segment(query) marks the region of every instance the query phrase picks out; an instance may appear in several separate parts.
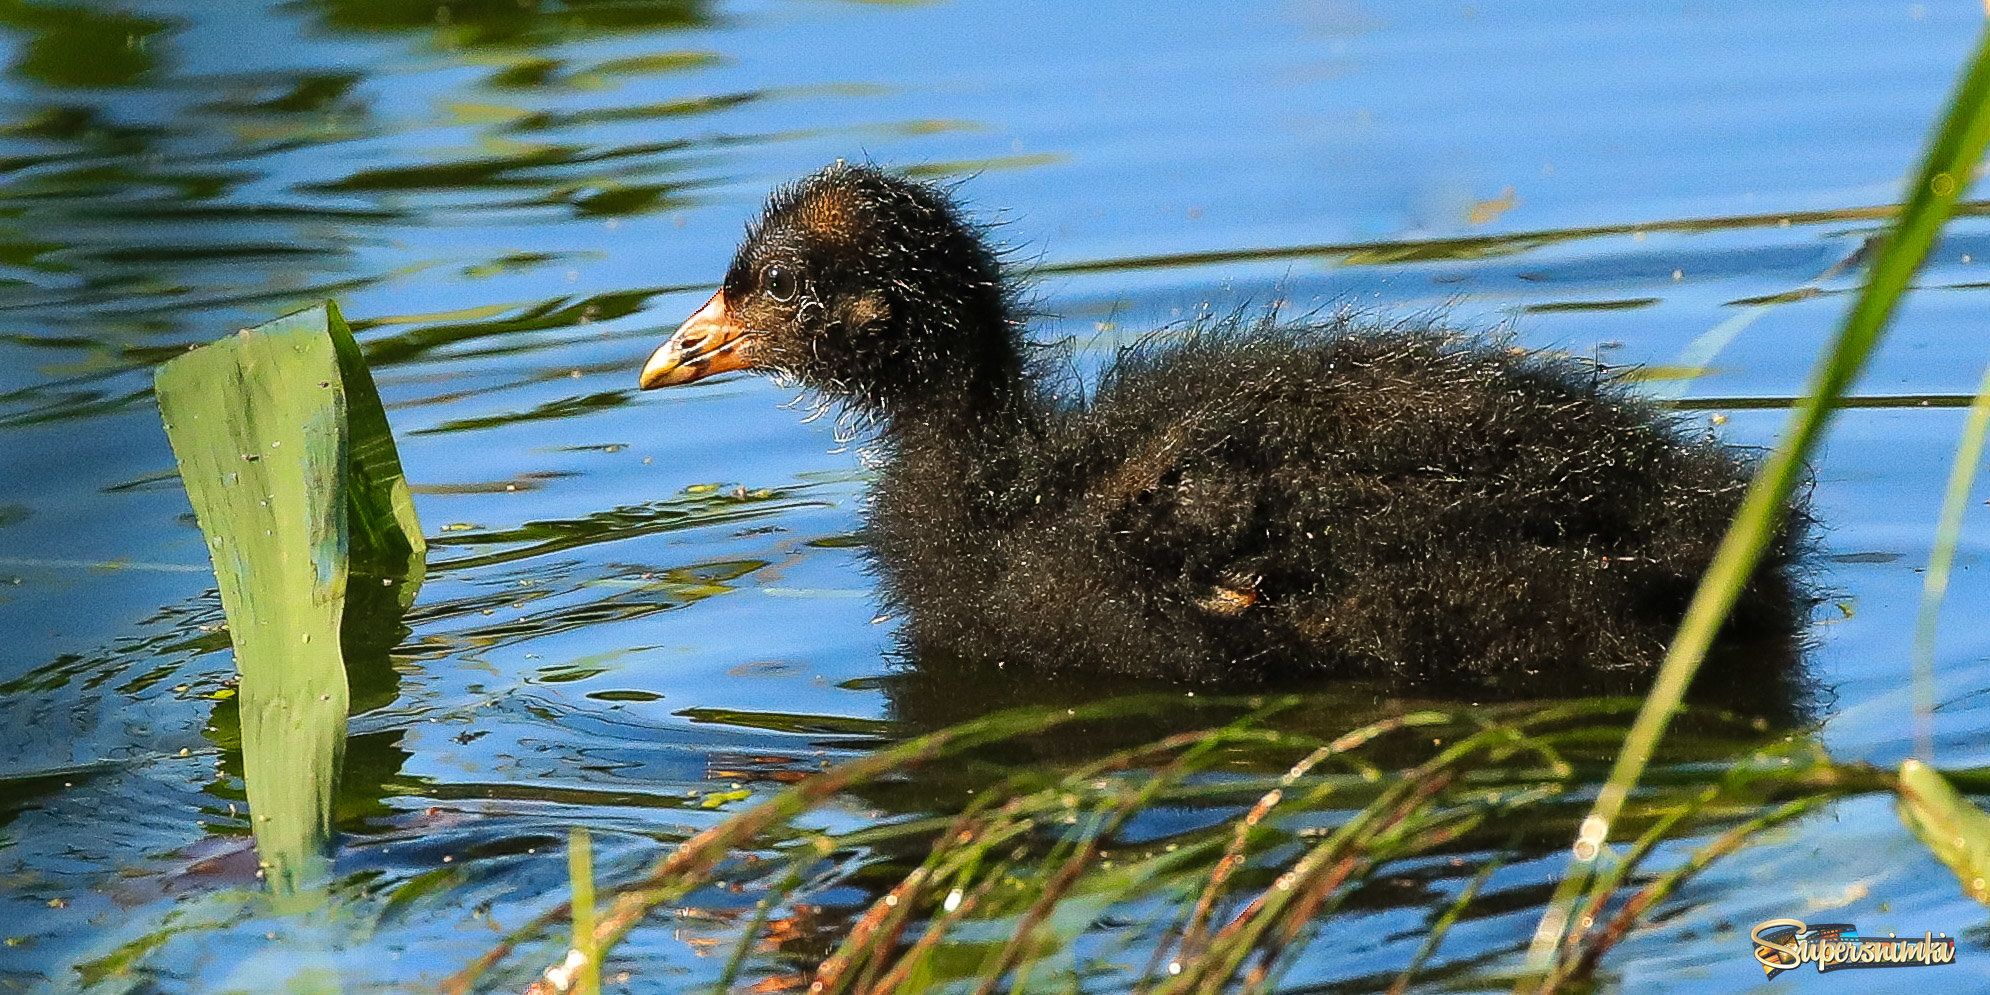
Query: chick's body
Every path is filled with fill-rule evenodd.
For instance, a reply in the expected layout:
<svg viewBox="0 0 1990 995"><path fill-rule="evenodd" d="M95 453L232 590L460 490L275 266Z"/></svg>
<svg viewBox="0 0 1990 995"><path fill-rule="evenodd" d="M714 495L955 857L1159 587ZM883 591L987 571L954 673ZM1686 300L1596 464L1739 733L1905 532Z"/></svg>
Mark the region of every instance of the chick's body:
<svg viewBox="0 0 1990 995"><path fill-rule="evenodd" d="M1335 325L1207 329L1121 358L1089 401L1001 431L889 432L867 533L889 597L904 610L916 645L1043 669L1081 668L1192 681L1255 680L1313 672L1398 675L1440 682L1520 687L1580 674L1584 686L1630 685L1657 660L1746 485L1736 458L1713 442L1685 440L1676 428L1577 363L1520 355L1422 329L1368 330ZM1793 628L1786 536L1743 599L1734 626L1751 632Z"/></svg>
<svg viewBox="0 0 1990 995"><path fill-rule="evenodd" d="M871 556L917 654L980 658L1031 672L1087 671L1195 682L1253 682L1305 674L1371 675L1510 690L1631 688L1654 667L1746 486L1747 465L1729 449L1684 430L1586 363L1522 353L1425 324L1222 322L1164 335L1119 357L1084 399L1055 401L1027 363L1011 296L981 235L941 191L862 167L834 167L777 196L712 303L652 360L646 385L710 366L784 372L877 421L880 467L866 526ZM1728 625L1730 640L1794 641L1809 605L1790 576L1807 519L1795 508Z"/></svg>

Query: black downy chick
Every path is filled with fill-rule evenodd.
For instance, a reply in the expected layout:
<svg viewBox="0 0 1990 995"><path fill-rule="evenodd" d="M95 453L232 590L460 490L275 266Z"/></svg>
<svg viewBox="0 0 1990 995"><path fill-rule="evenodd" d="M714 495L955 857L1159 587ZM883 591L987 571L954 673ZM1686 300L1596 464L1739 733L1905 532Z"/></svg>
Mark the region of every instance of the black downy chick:
<svg viewBox="0 0 1990 995"><path fill-rule="evenodd" d="M1313 675L1352 676L1504 694L1635 690L1650 677L1747 483L1748 462L1626 392L1591 364L1517 351L1426 324L1219 322L1164 335L1122 354L1085 398L1057 400L1027 358L1016 291L985 236L942 188L840 162L775 194L710 301L649 359L640 382L651 389L736 369L793 379L876 426L879 466L865 532L871 556L914 653L978 660L1042 675L1096 674L1202 683L1254 683ZM1793 577L1811 520L1798 505L1736 607L1722 638L1769 673L1790 667L1813 599Z"/></svg>

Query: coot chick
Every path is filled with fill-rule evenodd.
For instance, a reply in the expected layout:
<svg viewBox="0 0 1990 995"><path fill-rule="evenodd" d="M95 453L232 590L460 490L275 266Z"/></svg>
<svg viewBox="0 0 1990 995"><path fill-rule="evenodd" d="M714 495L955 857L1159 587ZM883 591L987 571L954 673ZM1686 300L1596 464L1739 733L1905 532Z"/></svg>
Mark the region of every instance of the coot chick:
<svg viewBox="0 0 1990 995"><path fill-rule="evenodd" d="M714 294L649 360L640 376L643 388L682 384L731 369L765 372L803 385L875 429L879 466L865 527L869 552L916 653L980 660L1038 675L1105 674L1198 683L1251 683L1316 675L1356 675L1497 693L1632 690L1654 669L1747 483L1748 461L1634 397L1591 364L1516 350L1423 323L1220 321L1165 334L1121 354L1085 396L1055 396L1063 381L1031 361L1016 289L980 227L940 187L841 162L774 194ZM1812 602L1791 575L1809 519L1797 506L1734 611L1723 641L1760 643L1787 665Z"/></svg>

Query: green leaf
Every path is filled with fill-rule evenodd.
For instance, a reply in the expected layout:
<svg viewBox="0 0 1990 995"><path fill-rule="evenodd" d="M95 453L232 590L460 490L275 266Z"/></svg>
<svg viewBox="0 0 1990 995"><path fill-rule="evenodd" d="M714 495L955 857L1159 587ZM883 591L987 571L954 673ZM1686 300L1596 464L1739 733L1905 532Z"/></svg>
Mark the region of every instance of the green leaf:
<svg viewBox="0 0 1990 995"><path fill-rule="evenodd" d="M160 367L154 382L163 420L212 560L240 675L240 708L245 777L258 851L276 895L295 895L319 876L344 745L349 696L342 631L351 571L371 579L413 577L393 595L405 609L418 585L425 547L380 401L349 330L329 303L282 318L179 356Z"/></svg>
<svg viewBox="0 0 1990 995"><path fill-rule="evenodd" d="M1903 823L1956 875L1966 894L1990 906L1990 816L1959 794L1939 772L1911 758L1903 762L1899 771L1897 811Z"/></svg>
<svg viewBox="0 0 1990 995"><path fill-rule="evenodd" d="M322 334L328 335L335 351L346 404L346 426L348 434L347 502L350 518L350 562L354 571L378 577L402 576L418 570L427 549L383 406L359 346L335 304L329 302L321 308L312 308L261 327L274 332L291 322L301 322L307 330L322 322Z"/></svg>
<svg viewBox="0 0 1990 995"><path fill-rule="evenodd" d="M347 578L345 395L332 342L324 333L320 309L316 333L296 316L192 351L163 365L154 378L162 416L213 562L239 669L246 781L258 850L274 892L287 895L321 870L335 778L343 748L348 693L338 639Z"/></svg>

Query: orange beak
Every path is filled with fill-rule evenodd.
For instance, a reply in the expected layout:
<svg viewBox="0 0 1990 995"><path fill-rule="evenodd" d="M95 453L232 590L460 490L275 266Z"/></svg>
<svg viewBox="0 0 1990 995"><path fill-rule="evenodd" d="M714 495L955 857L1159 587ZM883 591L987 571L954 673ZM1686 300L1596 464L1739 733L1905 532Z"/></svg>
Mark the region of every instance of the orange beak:
<svg viewBox="0 0 1990 995"><path fill-rule="evenodd" d="M649 389L686 384L720 373L748 369L754 363L750 348L754 334L735 321L728 309L722 290L680 325L676 332L649 358L640 375L640 388Z"/></svg>

